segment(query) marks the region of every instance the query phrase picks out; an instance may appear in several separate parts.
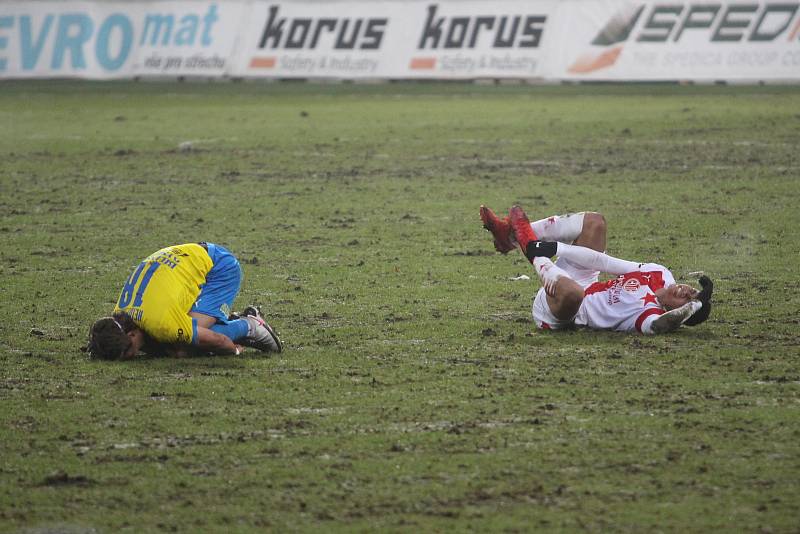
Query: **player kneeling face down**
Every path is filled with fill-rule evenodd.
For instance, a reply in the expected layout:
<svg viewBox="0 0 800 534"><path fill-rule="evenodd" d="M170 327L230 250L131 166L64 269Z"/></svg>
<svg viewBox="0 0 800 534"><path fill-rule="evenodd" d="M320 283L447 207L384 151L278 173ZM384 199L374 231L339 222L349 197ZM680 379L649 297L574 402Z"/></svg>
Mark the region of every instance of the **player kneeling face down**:
<svg viewBox="0 0 800 534"><path fill-rule="evenodd" d="M537 327L543 329L562 329L576 324L594 329L657 334L675 331L683 324L694 326L703 322L710 316L713 284L707 276L700 276L701 291L685 284L677 284L671 272L663 266L653 263L639 263L618 259L604 253L606 245L606 223L602 214L589 212L545 218L531 223L522 208L513 205L508 216L501 219L489 208L481 205L480 214L485 228L492 233L496 250L505 254L518 246L533 266L542 284L533 301L532 314ZM601 272L616 276L608 281L598 281Z"/></svg>
<svg viewBox="0 0 800 534"><path fill-rule="evenodd" d="M275 331L266 323L257 307L249 306L239 315L230 313L233 302L238 293L242 276L241 267L234 255L220 245L202 242L167 247L148 256L137 266L124 285L112 316L99 319L91 326L87 351L91 358L111 360L134 358L140 352L178 356L198 354L240 354L244 346L252 347L264 352L282 352L282 345Z"/></svg>

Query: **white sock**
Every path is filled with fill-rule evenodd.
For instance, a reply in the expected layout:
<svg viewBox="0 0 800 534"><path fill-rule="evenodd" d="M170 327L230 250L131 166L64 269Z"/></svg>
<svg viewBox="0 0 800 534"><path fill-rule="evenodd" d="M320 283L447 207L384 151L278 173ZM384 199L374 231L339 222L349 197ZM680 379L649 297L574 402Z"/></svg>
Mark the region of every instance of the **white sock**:
<svg viewBox="0 0 800 534"><path fill-rule="evenodd" d="M579 212L579 213L554 216L532 222L531 226L538 238L545 241L556 241L566 243L572 243L580 234L582 230L585 212Z"/></svg>
<svg viewBox="0 0 800 534"><path fill-rule="evenodd" d="M533 266L541 281L546 293L553 295L556 281L563 276L569 278L569 275L563 270L555 265L550 258L542 257L535 257L532 262Z"/></svg>
<svg viewBox="0 0 800 534"><path fill-rule="evenodd" d="M585 269L590 269L616 275L624 274L639 270L640 264L635 262L619 259L604 253L600 252L584 247L571 245L559 242L557 245L557 257L563 258L576 265Z"/></svg>

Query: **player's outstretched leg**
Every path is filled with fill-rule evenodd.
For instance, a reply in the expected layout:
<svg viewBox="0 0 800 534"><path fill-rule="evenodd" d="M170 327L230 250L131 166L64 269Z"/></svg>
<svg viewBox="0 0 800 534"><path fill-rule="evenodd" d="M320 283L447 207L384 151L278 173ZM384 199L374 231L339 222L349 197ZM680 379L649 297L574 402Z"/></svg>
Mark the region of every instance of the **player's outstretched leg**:
<svg viewBox="0 0 800 534"><path fill-rule="evenodd" d="M535 231L529 228L530 224L524 211L518 205L511 208L509 217L512 229L527 259L533 263L536 258L551 258L555 256L562 257L581 267L617 275L637 270L640 265L639 263L622 260L583 246L578 246L552 241L546 241L538 240Z"/></svg>

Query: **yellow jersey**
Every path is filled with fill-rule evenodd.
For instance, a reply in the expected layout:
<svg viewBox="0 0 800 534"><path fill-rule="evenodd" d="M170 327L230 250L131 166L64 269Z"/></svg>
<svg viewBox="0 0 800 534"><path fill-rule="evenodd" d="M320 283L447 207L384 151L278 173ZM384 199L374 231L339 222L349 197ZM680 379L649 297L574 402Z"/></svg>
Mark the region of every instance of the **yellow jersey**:
<svg viewBox="0 0 800 534"><path fill-rule="evenodd" d="M192 319L188 314L197 298L209 272L213 268L213 263L206 249L197 243L192 243L167 247L155 252L138 265L123 287L114 311L125 311L145 333L156 341L164 343L191 343L193 339L193 326Z"/></svg>

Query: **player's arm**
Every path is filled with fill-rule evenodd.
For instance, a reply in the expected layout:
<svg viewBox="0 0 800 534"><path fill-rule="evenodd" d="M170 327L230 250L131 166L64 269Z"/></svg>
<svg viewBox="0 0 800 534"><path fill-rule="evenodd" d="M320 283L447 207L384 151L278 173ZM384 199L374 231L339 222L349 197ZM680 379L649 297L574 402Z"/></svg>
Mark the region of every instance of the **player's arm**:
<svg viewBox="0 0 800 534"><path fill-rule="evenodd" d="M199 351L195 348L191 346L182 343L180 344L175 344L165 345L163 353L171 357L177 358L181 358L190 357L198 355Z"/></svg>
<svg viewBox="0 0 800 534"><path fill-rule="evenodd" d="M147 336L145 343L141 348L142 352L152 356L164 356L180 358L198 355L199 352L196 348L184 343L176 343L158 342Z"/></svg>
<svg viewBox="0 0 800 534"><path fill-rule="evenodd" d="M201 350L215 353L216 354L231 354L236 355L241 352L241 347L238 346L228 337L201 326L197 326L196 336L193 345Z"/></svg>

